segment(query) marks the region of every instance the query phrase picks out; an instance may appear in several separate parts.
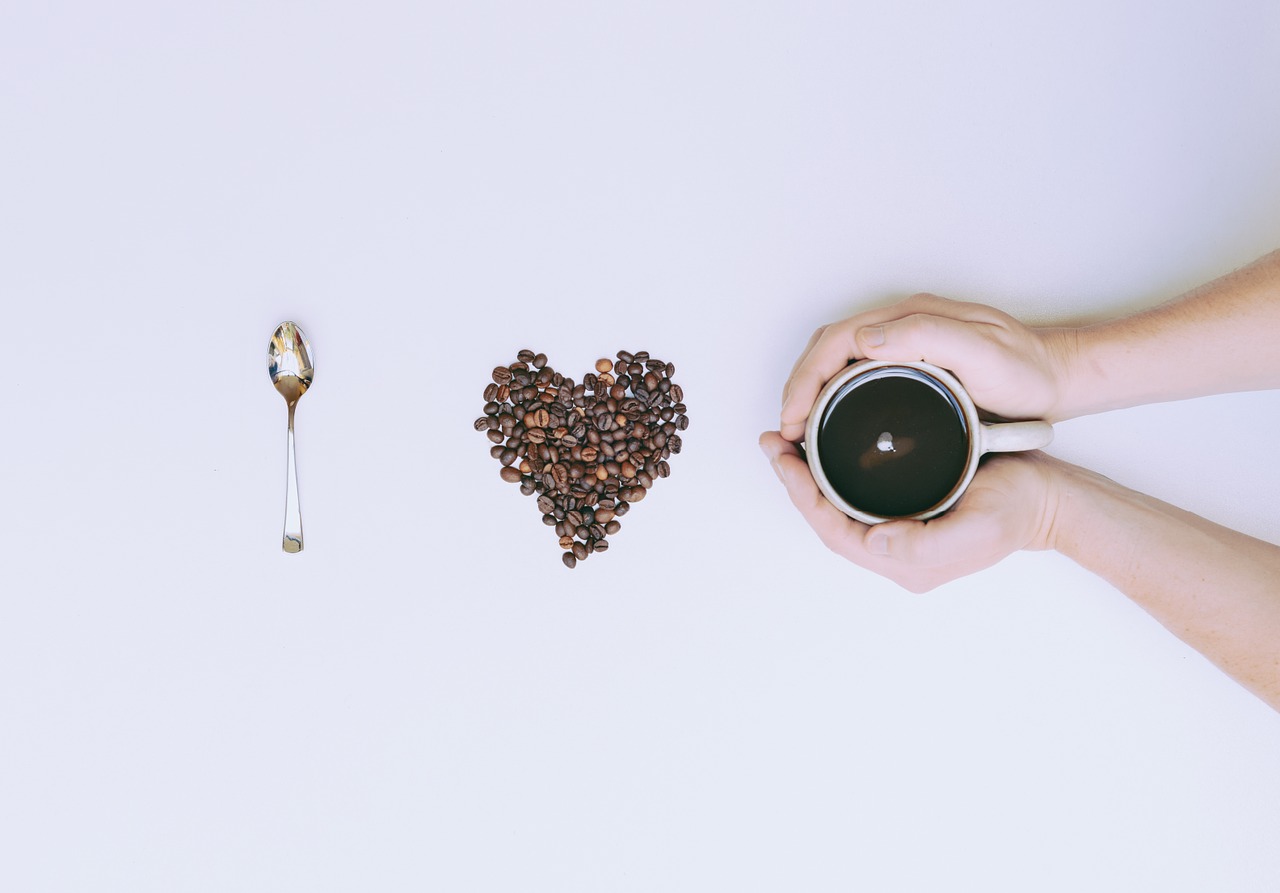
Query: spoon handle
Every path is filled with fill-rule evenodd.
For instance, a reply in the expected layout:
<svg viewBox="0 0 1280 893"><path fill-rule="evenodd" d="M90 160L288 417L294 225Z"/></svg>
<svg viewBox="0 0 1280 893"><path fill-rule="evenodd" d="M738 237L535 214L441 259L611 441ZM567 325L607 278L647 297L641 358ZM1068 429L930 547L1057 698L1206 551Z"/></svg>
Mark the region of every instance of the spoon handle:
<svg viewBox="0 0 1280 893"><path fill-rule="evenodd" d="M303 536L298 491L297 473L295 453L294 416L295 404L290 404L288 408L287 463L287 484L286 507L282 547L285 552L292 553L300 552L303 548Z"/></svg>

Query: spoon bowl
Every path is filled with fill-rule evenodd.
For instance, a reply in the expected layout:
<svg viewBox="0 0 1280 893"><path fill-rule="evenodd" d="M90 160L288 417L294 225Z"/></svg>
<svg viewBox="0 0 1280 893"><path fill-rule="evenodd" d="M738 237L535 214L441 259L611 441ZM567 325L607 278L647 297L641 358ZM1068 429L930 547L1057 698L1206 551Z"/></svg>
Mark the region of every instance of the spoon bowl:
<svg viewBox="0 0 1280 893"><path fill-rule="evenodd" d="M300 552L304 546L298 492L294 432L294 414L298 402L312 384L314 373L311 348L302 330L291 320L278 325L269 342L267 357L269 374L273 385L286 401L288 413L286 512L282 545L283 551L291 553Z"/></svg>
<svg viewBox="0 0 1280 893"><path fill-rule="evenodd" d="M273 384L291 406L296 404L312 383L314 373L310 345L301 329L293 321L286 321L279 326L272 335L268 348L268 362L269 374Z"/></svg>

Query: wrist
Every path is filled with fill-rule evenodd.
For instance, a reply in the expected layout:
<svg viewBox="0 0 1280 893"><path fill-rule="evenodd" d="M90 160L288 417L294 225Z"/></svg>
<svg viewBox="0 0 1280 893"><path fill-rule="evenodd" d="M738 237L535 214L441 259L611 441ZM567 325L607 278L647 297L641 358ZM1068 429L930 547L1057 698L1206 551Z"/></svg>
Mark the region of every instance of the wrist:
<svg viewBox="0 0 1280 893"><path fill-rule="evenodd" d="M1039 524L1034 538L1027 548L1035 550L1049 550L1061 552L1074 527L1073 516L1081 498L1080 483L1077 478L1082 469L1042 453L1035 453L1037 467L1043 478L1043 497Z"/></svg>
<svg viewBox="0 0 1280 893"><path fill-rule="evenodd" d="M1127 490L1101 474L1051 457L1044 457L1048 479L1044 518L1042 528L1043 548L1053 550L1079 561L1079 556L1090 548L1089 543L1105 519L1111 519L1129 503Z"/></svg>
<svg viewBox="0 0 1280 893"><path fill-rule="evenodd" d="M1035 330L1041 341L1053 388L1051 402L1045 413L1045 419L1054 423L1077 417L1087 413L1083 396L1088 392L1088 386L1084 382L1087 364L1086 355L1088 337L1086 329L1071 327L1053 327Z"/></svg>

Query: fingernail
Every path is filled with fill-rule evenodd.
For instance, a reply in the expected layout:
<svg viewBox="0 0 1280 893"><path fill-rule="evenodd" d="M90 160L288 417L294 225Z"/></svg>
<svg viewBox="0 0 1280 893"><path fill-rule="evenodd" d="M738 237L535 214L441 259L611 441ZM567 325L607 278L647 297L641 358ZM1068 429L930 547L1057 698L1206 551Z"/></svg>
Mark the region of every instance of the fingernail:
<svg viewBox="0 0 1280 893"><path fill-rule="evenodd" d="M762 452L769 459L770 464L779 480L785 486L787 482L784 472L778 457L774 454L763 444L760 444Z"/></svg>
<svg viewBox="0 0 1280 893"><path fill-rule="evenodd" d="M780 462L775 457L770 460L774 471L779 480L784 486L788 485L786 474Z"/></svg>
<svg viewBox="0 0 1280 893"><path fill-rule="evenodd" d="M885 341L885 335L883 326L865 327L861 331L862 340L868 346L874 347L883 345Z"/></svg>
<svg viewBox="0 0 1280 893"><path fill-rule="evenodd" d="M869 554L876 555L888 555L889 551L889 536L887 532L874 528L866 535L865 546Z"/></svg>

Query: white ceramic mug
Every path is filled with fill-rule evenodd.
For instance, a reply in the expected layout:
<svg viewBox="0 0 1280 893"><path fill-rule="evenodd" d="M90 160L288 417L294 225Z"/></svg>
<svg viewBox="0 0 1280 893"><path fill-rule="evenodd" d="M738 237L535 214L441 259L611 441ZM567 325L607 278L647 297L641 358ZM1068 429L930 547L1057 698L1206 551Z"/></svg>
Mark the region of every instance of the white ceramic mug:
<svg viewBox="0 0 1280 893"><path fill-rule="evenodd" d="M921 381L951 397L962 418L968 453L963 472L946 497L929 509L903 517L910 520L924 520L944 513L959 500L976 474L981 457L988 452L1010 452L1040 449L1053 440L1053 427L1045 421L983 422L971 397L955 376L947 370L925 363L862 360L851 364L824 387L810 411L805 440L808 463L814 478L825 497L845 514L863 523L874 524L894 519L869 512L852 505L835 490L823 468L819 448L819 432L834 398L868 382L888 377L899 376Z"/></svg>

